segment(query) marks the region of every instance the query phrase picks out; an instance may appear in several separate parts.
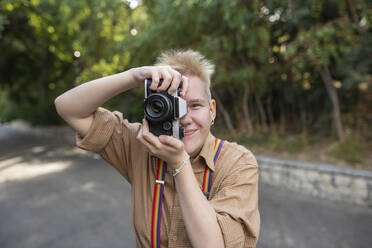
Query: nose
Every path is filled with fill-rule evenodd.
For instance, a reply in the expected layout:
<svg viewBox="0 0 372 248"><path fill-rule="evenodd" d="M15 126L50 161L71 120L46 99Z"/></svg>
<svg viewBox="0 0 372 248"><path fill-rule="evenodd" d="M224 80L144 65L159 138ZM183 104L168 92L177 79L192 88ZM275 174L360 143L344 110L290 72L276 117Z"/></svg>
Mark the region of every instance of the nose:
<svg viewBox="0 0 372 248"><path fill-rule="evenodd" d="M188 111L188 113L180 119L180 124L184 127L190 124L191 122L191 118L190 111Z"/></svg>

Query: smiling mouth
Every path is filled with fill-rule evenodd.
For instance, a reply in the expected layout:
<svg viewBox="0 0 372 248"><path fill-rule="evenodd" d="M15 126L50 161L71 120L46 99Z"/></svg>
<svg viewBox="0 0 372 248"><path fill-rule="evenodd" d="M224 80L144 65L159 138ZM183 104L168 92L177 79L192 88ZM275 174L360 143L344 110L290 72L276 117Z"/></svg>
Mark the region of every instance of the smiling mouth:
<svg viewBox="0 0 372 248"><path fill-rule="evenodd" d="M186 136L190 136L196 132L198 130L185 130L184 133L185 138Z"/></svg>

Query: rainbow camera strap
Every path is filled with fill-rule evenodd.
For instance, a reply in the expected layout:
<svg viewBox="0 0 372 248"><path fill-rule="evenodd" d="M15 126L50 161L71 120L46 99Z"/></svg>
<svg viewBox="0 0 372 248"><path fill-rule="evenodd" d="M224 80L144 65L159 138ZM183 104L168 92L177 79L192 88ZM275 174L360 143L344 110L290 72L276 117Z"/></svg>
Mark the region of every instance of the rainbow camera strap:
<svg viewBox="0 0 372 248"><path fill-rule="evenodd" d="M152 248L160 248L160 234L161 214L163 195L165 174L167 166L166 162L165 162L160 159L158 159L157 167L156 182L154 189L153 205L152 212L151 235L151 242ZM202 190L207 199L209 199L209 195L212 183L212 177L213 171L206 166L203 179ZM219 155L224 141L220 139L216 138L215 140L213 160L214 164L216 164L217 159Z"/></svg>

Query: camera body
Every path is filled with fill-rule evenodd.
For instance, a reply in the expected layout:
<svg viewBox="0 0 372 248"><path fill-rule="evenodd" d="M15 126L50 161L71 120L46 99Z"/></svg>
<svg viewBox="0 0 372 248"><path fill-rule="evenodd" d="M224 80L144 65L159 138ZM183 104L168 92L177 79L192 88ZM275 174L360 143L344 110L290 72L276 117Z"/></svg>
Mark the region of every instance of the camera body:
<svg viewBox="0 0 372 248"><path fill-rule="evenodd" d="M152 79L146 79L145 84L144 115L149 124L149 128L150 132L157 136L164 135L168 135L180 139L184 138L184 129L180 125L180 118L187 114L187 104L185 100L180 97L180 93L179 89L171 95L167 92L168 89L164 91L159 92L151 90L150 87ZM161 79L158 86L160 86L163 80Z"/></svg>

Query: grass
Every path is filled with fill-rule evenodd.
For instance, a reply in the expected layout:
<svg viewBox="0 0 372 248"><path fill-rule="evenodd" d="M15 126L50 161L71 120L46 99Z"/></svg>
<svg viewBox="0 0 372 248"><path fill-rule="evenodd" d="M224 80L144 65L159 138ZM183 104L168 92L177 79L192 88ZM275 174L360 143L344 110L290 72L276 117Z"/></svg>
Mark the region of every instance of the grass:
<svg viewBox="0 0 372 248"><path fill-rule="evenodd" d="M360 138L354 136L350 136L341 143L339 143L331 150L329 154L334 157L340 159L344 160L349 163L353 165L359 163L363 163L367 152L368 150L368 145L362 141L361 140Z"/></svg>
<svg viewBox="0 0 372 248"><path fill-rule="evenodd" d="M264 146L273 151L278 152L288 152L297 153L302 151L306 149L308 142L307 137L304 135L290 136L286 137L284 136L280 136L276 134L271 134L267 135L255 135L251 137L241 137L237 142L248 147L259 145L257 146Z"/></svg>
<svg viewBox="0 0 372 248"><path fill-rule="evenodd" d="M372 144L368 143L368 141L356 135L349 135L342 143L336 142L334 138L327 137L319 135L294 134L290 135L266 134L256 134L250 137L241 136L236 142L245 146L257 155L263 155L280 157L285 159L289 159L313 162L329 163L345 167L351 167L372 170L372 155L368 151L372 151Z"/></svg>

